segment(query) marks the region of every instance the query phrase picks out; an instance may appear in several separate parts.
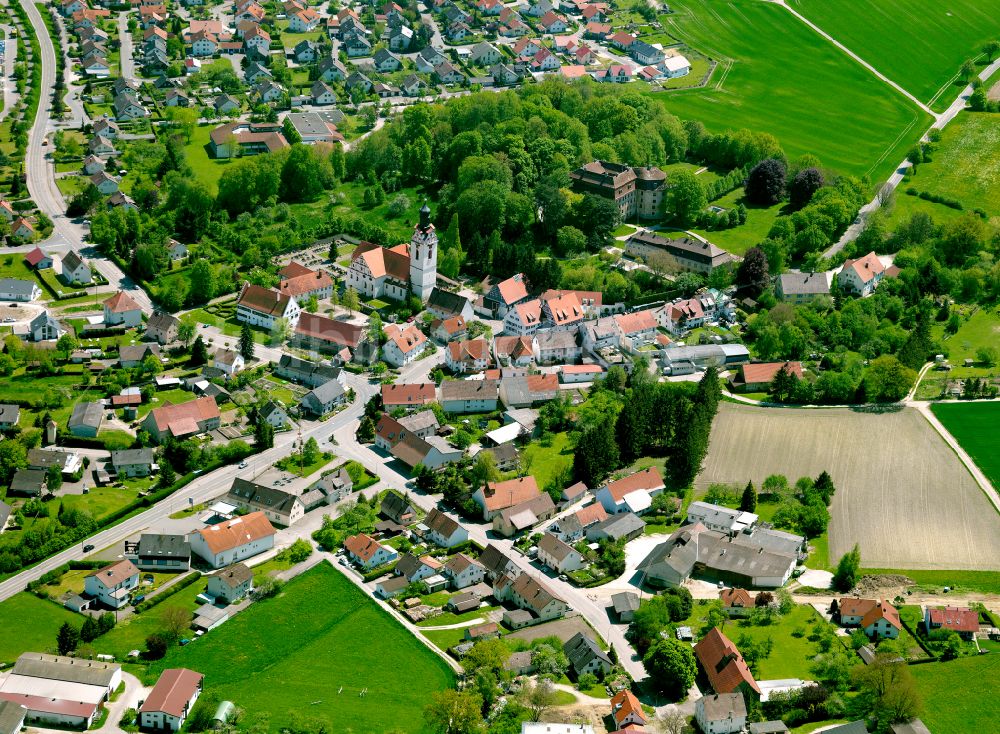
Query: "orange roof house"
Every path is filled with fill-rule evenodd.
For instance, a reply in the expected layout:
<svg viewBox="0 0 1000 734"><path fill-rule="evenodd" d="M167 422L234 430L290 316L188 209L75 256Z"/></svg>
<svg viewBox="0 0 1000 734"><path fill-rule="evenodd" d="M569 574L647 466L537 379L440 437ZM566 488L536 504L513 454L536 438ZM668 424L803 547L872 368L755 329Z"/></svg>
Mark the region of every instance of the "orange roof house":
<svg viewBox="0 0 1000 734"><path fill-rule="evenodd" d="M730 693L738 691L746 695L760 696L760 690L758 685L736 646L716 626L694 647L695 654L708 679L716 693Z"/></svg>
<svg viewBox="0 0 1000 734"><path fill-rule="evenodd" d="M487 483L485 487L477 490L473 495L472 499L483 508L484 519L492 520L495 515L504 509L518 505L540 494L540 490L534 477L530 475L500 482Z"/></svg>

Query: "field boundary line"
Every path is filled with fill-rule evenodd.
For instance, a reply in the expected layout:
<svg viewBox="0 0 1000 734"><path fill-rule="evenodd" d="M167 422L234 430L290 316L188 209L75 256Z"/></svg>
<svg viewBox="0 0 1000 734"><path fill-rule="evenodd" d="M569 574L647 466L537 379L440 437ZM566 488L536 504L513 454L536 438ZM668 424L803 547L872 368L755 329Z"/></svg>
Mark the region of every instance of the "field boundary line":
<svg viewBox="0 0 1000 734"><path fill-rule="evenodd" d="M997 513L1000 514L1000 497L992 484L954 437L932 412L928 403L922 402L915 402L910 405L918 410L951 449L966 468L984 493L993 505Z"/></svg>
<svg viewBox="0 0 1000 734"><path fill-rule="evenodd" d="M790 6L783 0L763 0L767 2L782 7L818 34L834 45L885 83L904 96L933 118L937 119L938 115L911 93L899 84L891 79L838 40Z"/></svg>

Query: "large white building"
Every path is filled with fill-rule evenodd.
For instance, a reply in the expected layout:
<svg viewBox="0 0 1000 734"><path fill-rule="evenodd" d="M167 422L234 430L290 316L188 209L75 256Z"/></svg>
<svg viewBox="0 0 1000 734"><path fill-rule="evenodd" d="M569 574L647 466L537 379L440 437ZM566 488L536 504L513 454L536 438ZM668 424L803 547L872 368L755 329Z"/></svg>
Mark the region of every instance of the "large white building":
<svg viewBox="0 0 1000 734"><path fill-rule="evenodd" d="M426 203L420 212L420 219L409 244L401 244L391 248L380 247L371 243L361 243L353 252L346 283L366 298L387 298L403 302L411 292L426 304L436 283L437 273L438 239L433 225L430 221L430 210Z"/></svg>
<svg viewBox="0 0 1000 734"><path fill-rule="evenodd" d="M294 296L252 284L244 283L237 302L236 317L238 321L248 323L252 326L257 326L267 329L273 329L278 319L284 319L293 331L298 323L301 310Z"/></svg>
<svg viewBox="0 0 1000 734"><path fill-rule="evenodd" d="M270 549L274 544L275 529L264 514L258 511L195 531L189 536L192 552L202 558L213 568L221 568L253 556Z"/></svg>
<svg viewBox="0 0 1000 734"><path fill-rule="evenodd" d="M112 609L119 609L127 604L131 593L139 584L139 569L129 560L123 559L97 570L85 578L85 592L89 597L93 597L99 604Z"/></svg>

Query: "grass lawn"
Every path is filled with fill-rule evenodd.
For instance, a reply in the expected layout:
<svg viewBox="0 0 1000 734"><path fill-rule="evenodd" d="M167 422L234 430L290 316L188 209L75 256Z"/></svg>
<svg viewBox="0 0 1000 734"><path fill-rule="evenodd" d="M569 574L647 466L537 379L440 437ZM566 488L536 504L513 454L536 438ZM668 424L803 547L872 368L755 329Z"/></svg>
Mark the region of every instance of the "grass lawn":
<svg viewBox="0 0 1000 734"><path fill-rule="evenodd" d="M923 699L924 709L921 718L930 731L952 734L979 734L995 727L998 710L995 686L988 683L991 679L995 683L1000 675L1000 655L989 654L975 657L965 657L950 661L914 666L910 669Z"/></svg>
<svg viewBox="0 0 1000 734"><path fill-rule="evenodd" d="M296 395L292 390L284 386L289 384L288 382L279 378L268 375L264 378L270 383L267 387L268 392L271 397L280 401L287 406L294 405L297 401Z"/></svg>
<svg viewBox="0 0 1000 734"><path fill-rule="evenodd" d="M950 403L934 404L930 407L935 415L976 463L994 486L1000 486L1000 454L997 450L996 436L1000 423L1000 403L990 402L980 403Z"/></svg>
<svg viewBox="0 0 1000 734"><path fill-rule="evenodd" d="M965 85L952 82L965 59L977 57L983 44L1000 36L1000 0L955 0L944 4L930 0L889 0L877 4L859 3L853 0L795 0L793 7L887 76L926 103L939 110L945 109ZM905 42L906 53L901 53L900 42Z"/></svg>
<svg viewBox="0 0 1000 734"><path fill-rule="evenodd" d="M115 655L118 660L124 659L132 649L144 650L147 636L163 630L162 618L165 610L176 607L184 608L193 613L200 605L195 598L207 588L207 577L196 582L165 599L159 604L138 615L133 616L122 622L95 642L95 648L101 653Z"/></svg>
<svg viewBox="0 0 1000 734"><path fill-rule="evenodd" d="M281 469L302 477L308 476L319 470L334 459L333 453L321 453L313 462L303 465L297 452L276 462L275 466Z"/></svg>
<svg viewBox="0 0 1000 734"><path fill-rule="evenodd" d="M12 253L0 256L0 278L14 278L28 280L34 280L34 271L31 270L24 261L24 253Z"/></svg>
<svg viewBox="0 0 1000 734"><path fill-rule="evenodd" d="M57 630L66 620L79 627L84 618L53 602L41 599L26 592L21 592L0 603L0 617L3 621L4 632L0 637L0 662L12 663L25 651L42 652L55 652L55 643Z"/></svg>
<svg viewBox="0 0 1000 734"><path fill-rule="evenodd" d="M481 618L485 618L486 614L499 608L491 606L473 610L460 614L456 614L449 612L445 612L436 616L423 620L417 623L417 627L442 626L462 623Z"/></svg>
<svg viewBox="0 0 1000 734"><path fill-rule="evenodd" d="M918 166L916 173L901 186L903 190L911 186L918 190L941 195L960 201L968 212L980 208L991 216L1000 215L1000 188L996 185L1000 174L1000 127L996 123L996 116L988 113L962 112L942 133L942 137L933 153L933 161ZM897 195L897 202L901 197L911 198L902 193Z"/></svg>
<svg viewBox="0 0 1000 734"><path fill-rule="evenodd" d="M135 501L138 496L138 492L127 488L109 487L95 487L90 487L87 495L64 495L59 500L65 509L79 509L87 512L97 520Z"/></svg>
<svg viewBox="0 0 1000 734"><path fill-rule="evenodd" d="M156 392L153 401L138 408L137 415L140 420L154 408L162 407L167 404L179 404L188 402L194 400L197 396L194 392L181 389L170 389Z"/></svg>
<svg viewBox="0 0 1000 734"><path fill-rule="evenodd" d="M392 241L409 241L414 225L419 219L419 210L423 204L423 193L420 189L412 187L402 188L399 192L387 193L383 203L372 208L363 207L364 184L353 182L345 182L338 185L333 195L335 203L333 212L346 216L358 215L369 221L376 222L387 230ZM387 216L392 200L404 194L410 203L402 216L394 218ZM320 207L319 211L325 218L326 214Z"/></svg>
<svg viewBox="0 0 1000 734"><path fill-rule="evenodd" d="M668 33L723 64L707 88L652 94L663 101L669 111L685 119L699 119L713 132L745 128L774 134L790 158L809 153L818 156L824 165L845 173L879 180L888 175L930 123L929 116L780 7L751 0L682 0L670 4L675 13L660 17ZM865 110L865 115L853 114L851 110Z"/></svg>
<svg viewBox="0 0 1000 734"><path fill-rule="evenodd" d="M68 399L73 397L73 388L79 384L81 375L55 375L43 377L39 377L22 374L5 378L0 383L0 401L10 401L15 402L28 400L39 397L47 390L51 389L61 393ZM73 409L70 405L69 412Z"/></svg>
<svg viewBox="0 0 1000 734"><path fill-rule="evenodd" d="M206 692L238 703L252 720L257 713L271 716L267 728L274 732L293 723L289 712L297 711L323 722L328 731L383 731L387 727L417 733L423 729L422 711L430 692L450 688L455 678L446 664L426 648L333 567L324 562L288 583L279 597L257 603L216 630L188 646L171 650L153 672L172 667L189 667L205 674ZM368 690L366 697L358 697L362 688Z"/></svg>
<svg viewBox="0 0 1000 734"><path fill-rule="evenodd" d="M230 163L230 159L215 159L210 157L208 149L211 131L218 125L197 126L192 135L191 140L185 147L185 157L197 177L210 188L213 194L216 192L218 181L225 169Z"/></svg>
<svg viewBox="0 0 1000 734"><path fill-rule="evenodd" d="M371 486L378 481L378 477L370 473L363 465L358 462L352 460L345 463L344 467L352 479L353 485L353 491L356 492Z"/></svg>
<svg viewBox="0 0 1000 734"><path fill-rule="evenodd" d="M963 215L963 212L944 205L928 201L905 193L905 189L911 186L917 187L930 179L922 174L918 177L909 177L900 186L894 196L893 203L888 211L887 224L889 229L894 230L907 221L914 213L924 213L928 215L938 224L945 224ZM920 168L924 172L931 164L926 164Z"/></svg>
<svg viewBox="0 0 1000 734"><path fill-rule="evenodd" d="M808 639L815 626L827 624L808 605L797 605L790 614L780 617L776 624L764 626L745 626L741 623L728 624L724 631L729 638L735 642L739 637L745 634L755 641L761 641L771 637L775 645L770 656L760 662L757 678L763 680L789 678L810 679L811 659L820 652L818 645ZM792 634L797 629L806 632L798 638Z"/></svg>
<svg viewBox="0 0 1000 734"><path fill-rule="evenodd" d="M534 441L523 450L521 456L522 466L535 477L539 487L544 488L554 478L567 469L572 467L573 459L568 433L564 432L554 434L550 447L543 446L539 441Z"/></svg>
<svg viewBox="0 0 1000 734"><path fill-rule="evenodd" d="M782 212L782 204L769 207L748 206L744 199L743 188L736 190L710 203L711 206L716 206L729 210L736 208L741 203L747 207L747 222L737 227L710 231L706 230L693 230L714 244L734 254L743 255L747 250L763 241L767 236L775 221Z"/></svg>
<svg viewBox="0 0 1000 734"><path fill-rule="evenodd" d="M458 629L436 630L422 630L421 634L426 637L429 641L441 650L445 651L461 642L465 639L465 628L456 628Z"/></svg>

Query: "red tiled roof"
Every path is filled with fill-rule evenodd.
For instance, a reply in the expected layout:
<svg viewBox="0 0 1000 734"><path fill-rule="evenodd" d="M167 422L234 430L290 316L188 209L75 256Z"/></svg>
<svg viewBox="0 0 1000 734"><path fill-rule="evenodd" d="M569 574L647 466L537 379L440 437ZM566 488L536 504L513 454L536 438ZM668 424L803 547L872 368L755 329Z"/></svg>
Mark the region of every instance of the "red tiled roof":
<svg viewBox="0 0 1000 734"><path fill-rule="evenodd" d="M249 283L244 286L238 300L238 304L256 312L267 314L280 315L284 313L289 303L290 297L277 291Z"/></svg>
<svg viewBox="0 0 1000 734"><path fill-rule="evenodd" d="M396 324L391 324L385 327L384 331L389 339L392 340L401 353L405 355L421 348L427 341L426 337L417 327L414 322L403 327Z"/></svg>
<svg viewBox="0 0 1000 734"><path fill-rule="evenodd" d="M534 299L515 306L515 310L521 323L527 326L535 325L539 324L541 317L541 303L539 299Z"/></svg>
<svg viewBox="0 0 1000 734"><path fill-rule="evenodd" d="M360 326L314 314L302 312L297 323L295 333L299 335L323 341L345 345L353 350L363 339L364 329Z"/></svg>
<svg viewBox="0 0 1000 734"><path fill-rule="evenodd" d="M884 600L874 606L862 619L860 626L866 628L881 619L884 619L897 629L901 629L901 623L897 609L893 606ZM978 629L978 616L975 629Z"/></svg>
<svg viewBox="0 0 1000 734"><path fill-rule="evenodd" d="M554 373L527 375L525 379L528 389L532 392L538 392L559 391L558 375Z"/></svg>
<svg viewBox="0 0 1000 734"><path fill-rule="evenodd" d="M95 714L98 704L94 703L78 702L44 696L38 696L27 694L0 692L0 699L20 705L32 711L63 715L72 717L89 718Z"/></svg>
<svg viewBox="0 0 1000 734"><path fill-rule="evenodd" d="M400 384L383 385L381 393L384 405L389 406L412 406L425 405L436 400L436 388L433 382L426 383Z"/></svg>
<svg viewBox="0 0 1000 734"><path fill-rule="evenodd" d="M39 262L48 257L48 255L39 248L37 247L26 255L25 255L24 259L31 267L37 266Z"/></svg>
<svg viewBox="0 0 1000 734"><path fill-rule="evenodd" d="M287 279L280 281L279 286L279 292L293 296L297 296L333 286L333 282L330 276L326 273L322 271L310 271L309 273L292 276L288 276Z"/></svg>
<svg viewBox="0 0 1000 734"><path fill-rule="evenodd" d="M140 310L139 305L127 294L122 291L118 291L115 295L103 302L103 305L113 313L123 313L135 310Z"/></svg>
<svg viewBox="0 0 1000 734"><path fill-rule="evenodd" d="M933 626L938 626L959 632L976 632L979 628L978 613L968 608L952 607L934 608L929 610L930 620Z"/></svg>
<svg viewBox="0 0 1000 734"><path fill-rule="evenodd" d="M257 511L196 531L204 540L210 552L214 555L239 547L259 539L274 535L276 531L262 511Z"/></svg>
<svg viewBox="0 0 1000 734"><path fill-rule="evenodd" d="M531 337L525 336L497 336L494 341L494 348L498 357L508 357L516 360L522 356L533 354Z"/></svg>
<svg viewBox="0 0 1000 734"><path fill-rule="evenodd" d="M100 582L105 586L110 588L114 587L132 577L138 575L139 571L135 565L127 559L123 559L95 571L87 576L92 577L97 577Z"/></svg>
<svg viewBox="0 0 1000 734"><path fill-rule="evenodd" d="M203 675L194 671L182 668L164 670L154 687L140 709L140 713L145 712L162 712L180 718L186 714L187 705L199 690Z"/></svg>
<svg viewBox="0 0 1000 734"><path fill-rule="evenodd" d="M639 490L648 490L661 489L665 486L657 467L649 467L627 477L608 483L607 488L616 502L620 502L626 494Z"/></svg>
<svg viewBox="0 0 1000 734"><path fill-rule="evenodd" d="M540 494L536 479L531 475L496 483L488 483L484 492L484 500L486 511L492 511L512 507Z"/></svg>
<svg viewBox="0 0 1000 734"><path fill-rule="evenodd" d="M506 304L510 304L520 300L526 298L528 294L524 281L523 275L519 274L499 283L498 288L501 296Z"/></svg>
<svg viewBox="0 0 1000 734"><path fill-rule="evenodd" d="M489 346L485 339L481 338L451 342L448 345L450 359L454 362L476 361L485 360L489 363Z"/></svg>
<svg viewBox="0 0 1000 734"><path fill-rule="evenodd" d="M720 597L723 607L741 607L748 608L754 606L754 600L747 590L739 588L726 588L720 592Z"/></svg>
<svg viewBox="0 0 1000 734"><path fill-rule="evenodd" d="M879 603L876 600L853 597L845 597L838 600L838 609L841 617L863 617Z"/></svg>
<svg viewBox="0 0 1000 734"><path fill-rule="evenodd" d="M360 257L367 267L373 278L378 278L386 276L404 282L409 282L409 274L410 260L408 252L408 246L404 245L393 248L384 248L369 242L362 242L354 250L351 257L352 263Z"/></svg>
<svg viewBox="0 0 1000 734"><path fill-rule="evenodd" d="M365 533L360 533L356 535L347 537L344 541L344 547L352 554L365 562L369 561L383 546Z"/></svg>
<svg viewBox="0 0 1000 734"><path fill-rule="evenodd" d="M803 370L801 362L795 361L790 361L786 362L776 362L754 363L742 365L740 369L742 374L743 382L748 384L765 383L771 382L777 373L783 368L787 367L787 371L792 374L801 379L803 375Z"/></svg>
<svg viewBox="0 0 1000 734"><path fill-rule="evenodd" d="M858 277L862 283L867 283L886 270L885 269L878 257L873 251L861 258L845 260L843 270L852 270Z"/></svg>
<svg viewBox="0 0 1000 734"><path fill-rule="evenodd" d="M651 310L645 310L629 314L620 314L614 317L620 330L626 334L631 334L643 331L655 329L657 325L656 319Z"/></svg>
<svg viewBox="0 0 1000 734"><path fill-rule="evenodd" d="M760 689L749 669L735 645L716 626L700 641L694 647L695 653L708 679L716 693L730 693L736 691L741 684L745 684L759 694Z"/></svg>
<svg viewBox="0 0 1000 734"><path fill-rule="evenodd" d="M218 407L213 397L206 396L186 403L165 405L150 411L158 431L164 431L171 430L175 423L192 421L196 426L199 422L221 417Z"/></svg>
<svg viewBox="0 0 1000 734"><path fill-rule="evenodd" d="M623 689L613 696L610 701L615 722L619 725L626 719L630 717L636 719L644 725L646 721L646 717L640 702L629 689Z"/></svg>

